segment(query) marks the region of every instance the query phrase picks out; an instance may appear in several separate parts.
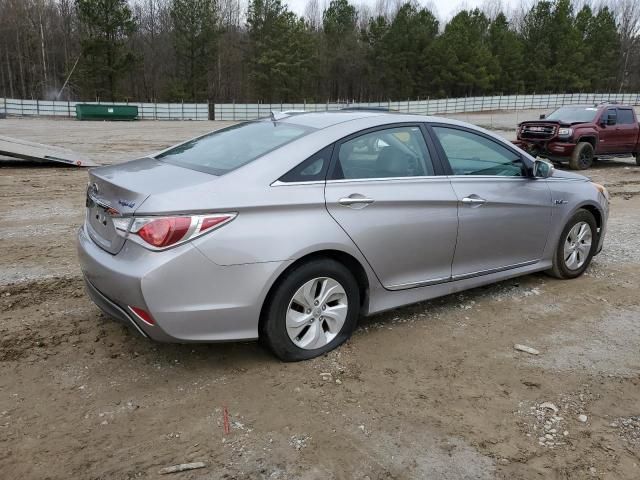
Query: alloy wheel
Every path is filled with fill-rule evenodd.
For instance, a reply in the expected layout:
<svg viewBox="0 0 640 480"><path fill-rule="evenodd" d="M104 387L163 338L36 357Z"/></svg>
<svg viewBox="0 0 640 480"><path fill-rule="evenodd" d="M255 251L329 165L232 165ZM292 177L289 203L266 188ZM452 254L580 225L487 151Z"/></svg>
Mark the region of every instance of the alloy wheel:
<svg viewBox="0 0 640 480"><path fill-rule="evenodd" d="M584 169L588 168L591 164L593 160L591 152L586 149L585 147L580 153L579 160L580 166Z"/></svg>
<svg viewBox="0 0 640 480"><path fill-rule="evenodd" d="M348 310L348 299L344 288L340 283L330 277L318 277L304 283L295 293L289 303L286 313L286 327L288 336L297 347L304 349L315 349L323 347L332 341L341 331L346 321Z"/></svg>
<svg viewBox="0 0 640 480"><path fill-rule="evenodd" d="M584 265L590 253L592 241L592 233L590 225L583 221L577 223L572 227L567 236L564 243L564 259L566 267L571 270L578 270Z"/></svg>

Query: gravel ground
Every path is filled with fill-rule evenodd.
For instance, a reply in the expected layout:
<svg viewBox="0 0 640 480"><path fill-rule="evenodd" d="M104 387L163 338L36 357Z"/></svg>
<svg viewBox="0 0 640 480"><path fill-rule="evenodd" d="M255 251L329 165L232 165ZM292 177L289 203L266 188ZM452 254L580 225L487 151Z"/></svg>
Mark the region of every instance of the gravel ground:
<svg viewBox="0 0 640 480"><path fill-rule="evenodd" d="M640 171L630 159L600 164L587 173L611 189L612 210L605 248L582 278L561 282L539 273L365 318L351 340L338 350L315 360L294 364L281 364L255 343L207 345L164 345L142 339L102 315L85 296L74 250L74 232L82 221L86 170L0 163L0 472L7 479L109 479L158 478L161 468L188 462L204 462L204 468L174 475L181 479L529 479L640 478L640 302L637 295L640 276ZM70 148L105 163L124 161L221 126L213 122L91 123L34 119L0 120L1 134ZM513 135L513 114L490 115L506 137ZM525 344L541 351L538 356L516 351L513 344ZM486 126L487 114L463 118ZM229 414L230 434L224 434L224 410ZM519 117L537 118L537 112L518 112Z"/></svg>

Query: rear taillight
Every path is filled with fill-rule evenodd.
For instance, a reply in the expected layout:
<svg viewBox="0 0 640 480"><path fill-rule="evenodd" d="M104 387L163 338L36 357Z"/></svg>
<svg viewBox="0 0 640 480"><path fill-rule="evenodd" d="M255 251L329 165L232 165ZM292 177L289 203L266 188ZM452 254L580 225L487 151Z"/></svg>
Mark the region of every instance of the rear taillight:
<svg viewBox="0 0 640 480"><path fill-rule="evenodd" d="M145 224L137 231L137 235L150 245L161 248L175 244L182 240L187 234L191 225L191 221L189 217L172 217L168 218L162 218L153 220Z"/></svg>
<svg viewBox="0 0 640 480"><path fill-rule="evenodd" d="M135 217L131 218L121 217L121 221L114 220L114 224L119 235L123 236L153 250L161 250L181 244L214 230L231 221L236 217L236 213L225 213L223 214L193 215L167 216L163 217Z"/></svg>

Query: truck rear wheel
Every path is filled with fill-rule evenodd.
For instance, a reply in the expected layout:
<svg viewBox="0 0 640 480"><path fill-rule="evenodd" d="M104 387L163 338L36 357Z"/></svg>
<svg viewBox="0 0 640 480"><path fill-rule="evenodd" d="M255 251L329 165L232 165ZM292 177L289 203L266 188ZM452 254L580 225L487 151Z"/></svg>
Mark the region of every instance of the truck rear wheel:
<svg viewBox="0 0 640 480"><path fill-rule="evenodd" d="M592 166L594 159L594 151L593 147L590 143L584 142L579 142L575 148L570 158L569 163L570 168L574 170L582 170L590 168Z"/></svg>

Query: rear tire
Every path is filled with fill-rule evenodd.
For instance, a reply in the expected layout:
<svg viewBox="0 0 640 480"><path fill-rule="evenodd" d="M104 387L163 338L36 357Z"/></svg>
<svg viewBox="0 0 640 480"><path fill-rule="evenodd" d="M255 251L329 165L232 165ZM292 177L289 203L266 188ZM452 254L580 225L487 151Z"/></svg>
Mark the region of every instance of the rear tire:
<svg viewBox="0 0 640 480"><path fill-rule="evenodd" d="M266 304L261 323L261 338L280 360L287 361L299 361L313 358L330 351L346 341L356 327L360 308L360 296L358 284L351 272L342 264L332 259L324 258L309 261L296 267L285 275L275 287Z"/></svg>
<svg viewBox="0 0 640 480"><path fill-rule="evenodd" d="M597 224L592 214L585 210L578 210L567 223L561 234L554 255L552 268L545 273L560 279L570 279L575 278L583 274L588 267L592 259L598 244Z"/></svg>
<svg viewBox="0 0 640 480"><path fill-rule="evenodd" d="M592 166L594 159L594 150L593 146L589 143L585 142L579 142L575 148L569 160L569 165L571 169L576 170L584 170L589 168Z"/></svg>

